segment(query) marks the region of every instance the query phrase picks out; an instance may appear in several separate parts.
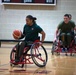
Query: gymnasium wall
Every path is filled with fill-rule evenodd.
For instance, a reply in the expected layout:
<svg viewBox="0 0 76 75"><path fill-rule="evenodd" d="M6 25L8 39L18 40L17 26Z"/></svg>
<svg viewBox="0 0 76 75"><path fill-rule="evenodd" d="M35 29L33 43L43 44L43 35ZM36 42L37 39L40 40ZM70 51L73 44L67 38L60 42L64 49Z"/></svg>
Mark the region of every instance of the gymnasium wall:
<svg viewBox="0 0 76 75"><path fill-rule="evenodd" d="M63 16L65 13L69 13L72 14L74 22L75 20L76 22L76 0L57 0L57 5L55 6L28 6L14 5L15 6L11 5L0 5L0 39L13 39L12 34L13 30L18 29L23 30L23 27L25 23L25 17L30 14L38 18L37 20L37 24L41 26L44 30L46 33L46 37L45 41L53 41L55 36L55 32L56 28L59 23L59 22L63 20Z"/></svg>

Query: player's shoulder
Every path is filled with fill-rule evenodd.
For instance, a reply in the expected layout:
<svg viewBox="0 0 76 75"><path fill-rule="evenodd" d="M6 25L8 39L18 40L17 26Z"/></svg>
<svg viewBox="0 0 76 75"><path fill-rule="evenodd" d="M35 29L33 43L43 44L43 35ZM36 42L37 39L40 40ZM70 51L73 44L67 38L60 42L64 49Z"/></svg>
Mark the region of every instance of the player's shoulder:
<svg viewBox="0 0 76 75"><path fill-rule="evenodd" d="M61 21L59 24L59 26L63 25L64 23L64 21Z"/></svg>
<svg viewBox="0 0 76 75"><path fill-rule="evenodd" d="M24 28L29 26L26 24L25 23Z"/></svg>
<svg viewBox="0 0 76 75"><path fill-rule="evenodd" d="M71 20L69 22L73 24L75 24L75 22Z"/></svg>
<svg viewBox="0 0 76 75"><path fill-rule="evenodd" d="M64 22L65 21L61 21L60 24L63 24Z"/></svg>
<svg viewBox="0 0 76 75"><path fill-rule="evenodd" d="M36 28L41 27L39 25L35 24L35 26Z"/></svg>
<svg viewBox="0 0 76 75"><path fill-rule="evenodd" d="M43 30L40 26L36 24L35 27L36 30L38 30L42 31Z"/></svg>

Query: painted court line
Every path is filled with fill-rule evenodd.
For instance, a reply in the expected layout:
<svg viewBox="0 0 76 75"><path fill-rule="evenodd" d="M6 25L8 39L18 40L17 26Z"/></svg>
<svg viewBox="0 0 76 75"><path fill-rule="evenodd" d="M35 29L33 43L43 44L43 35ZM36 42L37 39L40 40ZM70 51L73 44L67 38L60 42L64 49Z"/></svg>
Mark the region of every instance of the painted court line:
<svg viewBox="0 0 76 75"><path fill-rule="evenodd" d="M9 74L9 70L8 72L3 72L2 75L4 75Z"/></svg>
<svg viewBox="0 0 76 75"><path fill-rule="evenodd" d="M10 64L8 63L6 64L4 64L0 65L0 67Z"/></svg>

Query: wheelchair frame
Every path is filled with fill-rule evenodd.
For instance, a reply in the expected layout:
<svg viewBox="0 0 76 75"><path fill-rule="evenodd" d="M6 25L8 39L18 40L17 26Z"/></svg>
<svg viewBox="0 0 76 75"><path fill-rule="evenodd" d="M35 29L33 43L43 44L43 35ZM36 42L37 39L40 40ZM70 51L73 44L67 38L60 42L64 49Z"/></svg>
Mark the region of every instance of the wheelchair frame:
<svg viewBox="0 0 76 75"><path fill-rule="evenodd" d="M67 53L70 53L70 56L72 56L73 55L73 53L76 53L76 44L75 44L75 39L72 40L71 44L70 44L69 49L67 51L66 50L65 51L63 50L63 47L61 47L61 43L58 37L58 36L56 37L55 41L53 42L51 54L52 53L53 56L55 52L57 55L60 55L60 53L65 53L65 55L67 56ZM76 37L76 35L75 36ZM63 52L64 51L64 52Z"/></svg>
<svg viewBox="0 0 76 75"><path fill-rule="evenodd" d="M18 62L16 64L15 59L11 59L16 57L14 57L15 55L14 54L16 51L13 47L13 50L11 51L11 54L10 54L10 66L13 66L14 65L14 66L19 64L21 64L22 69L24 67L24 64L34 64L35 63L38 67L43 67L46 66L47 63L47 60L48 60L48 55L47 55L46 49L43 46L40 45L40 41L39 40L37 40L31 45L30 51L32 52L30 54L26 53L26 50L28 52L29 51L29 47L25 47L23 51L23 55L21 56L21 58L20 58L20 62ZM39 58L39 55L41 57L41 54L39 53L39 54L33 54L33 47L36 47L34 48L35 51L38 50L39 46L41 46L45 54L45 56L46 57L44 61L42 58ZM35 60L35 57L37 58L43 62L43 64L39 64L40 63ZM13 56L13 57L11 57L11 56ZM32 59L32 61L30 59ZM13 51L15 51L13 52ZM12 55L13 54L13 55ZM33 62L32 62L33 61Z"/></svg>

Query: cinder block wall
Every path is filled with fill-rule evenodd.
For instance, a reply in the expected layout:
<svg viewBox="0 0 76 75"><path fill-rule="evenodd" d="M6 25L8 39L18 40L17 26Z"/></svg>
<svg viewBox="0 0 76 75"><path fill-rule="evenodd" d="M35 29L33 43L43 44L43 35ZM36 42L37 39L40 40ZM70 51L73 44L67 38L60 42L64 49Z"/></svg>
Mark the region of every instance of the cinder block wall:
<svg viewBox="0 0 76 75"><path fill-rule="evenodd" d="M31 15L35 16L36 18L37 16L37 24L41 26L44 30L46 33L46 37L45 41L53 41L55 36L55 32L56 28L59 23L59 22L63 20L63 16L65 13L69 13L72 14L74 22L75 20L76 22L76 0L57 0L57 5L55 6L24 6L18 5L20 6L14 5L15 6L11 5L0 5L0 39L13 39L12 35L12 31L16 29L24 30L23 29L23 27L25 23L25 17L30 14Z"/></svg>

